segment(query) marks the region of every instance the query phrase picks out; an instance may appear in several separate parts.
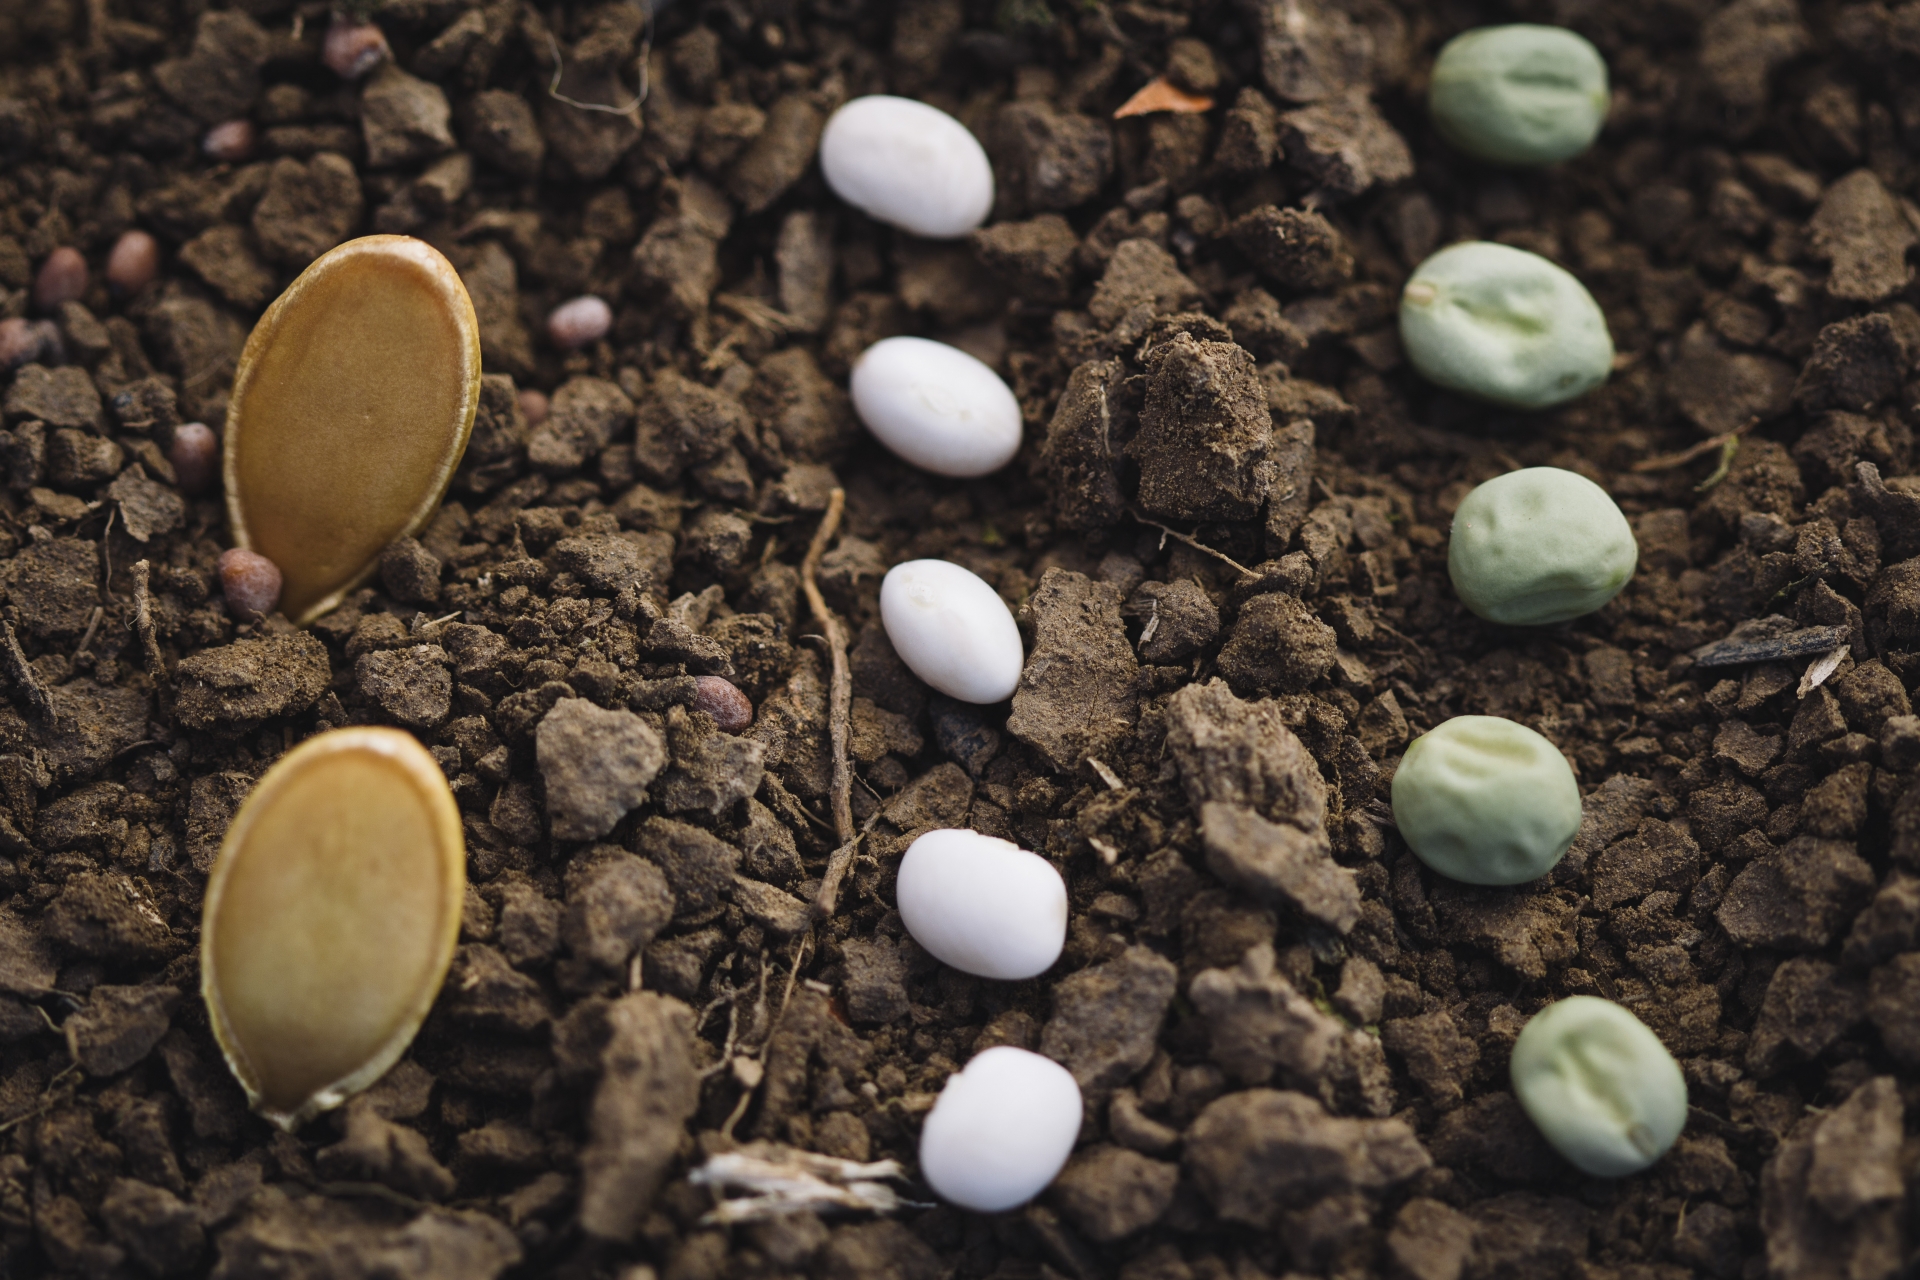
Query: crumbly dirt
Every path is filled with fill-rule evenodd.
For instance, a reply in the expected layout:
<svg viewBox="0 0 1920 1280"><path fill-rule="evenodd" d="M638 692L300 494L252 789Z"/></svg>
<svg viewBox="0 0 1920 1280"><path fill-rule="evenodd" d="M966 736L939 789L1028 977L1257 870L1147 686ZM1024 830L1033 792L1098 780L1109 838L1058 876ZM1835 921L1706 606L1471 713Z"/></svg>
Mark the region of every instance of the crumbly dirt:
<svg viewBox="0 0 1920 1280"><path fill-rule="evenodd" d="M1886 1280L1913 1267L1920 1103L1920 481L1920 301L1905 254L1920 240L1920 5L1779 0L714 0L668 4L651 31L634 5L375 2L395 61L348 85L322 65L323 3L40 0L0 5L0 316L32 320L0 371L0 1271L8 1275L908 1280L1682 1280ZM432 748L465 815L471 885L454 972L408 1058L350 1105L287 1136L247 1113L195 998L201 895L227 821L265 767L311 733L359 722L404 725ZM454 260L476 304L488 374L471 449L437 518L384 556L372 585L308 630L230 620L218 594L219 502L177 489L167 449L178 422L221 423L240 344L264 304L318 252L372 231L419 234ZM696 1168L750 1141L905 1165L911 1202L918 1123L952 1070L990 1044L1034 1047L1070 1068L1088 1099L1074 1162L1038 1203L994 1218L928 1206L717 1227ZM1440 244L1473 236L1545 253L1594 290L1621 352L1607 386L1549 414L1496 412L1423 385L1398 350L1393 301L1410 268ZM1509 891L1461 887L1426 873L1394 832L1387 785L1410 737L1462 712L1519 718L1565 751L1586 795L1582 834L1551 876ZM1539 463L1579 470L1616 495L1640 539L1640 572L1606 609L1558 628L1503 630L1464 613L1445 577L1448 515L1476 482ZM1681 1060L1693 1109L1677 1147L1639 1177L1586 1179L1546 1148L1509 1092L1505 1062L1529 1014L1575 992L1623 1001ZM1611 62L1613 120L1592 154L1545 173L1499 173L1447 151L1419 109L1432 51L1468 25L1570 20ZM962 823L1044 853L1071 887L1067 953L1043 978L994 984L944 970L909 940L891 903L894 868L917 831ZM810 162L826 114L872 91L924 96L986 139L1000 184L993 224L961 243L913 243L837 203ZM1005 473L967 484L914 473L864 438L843 391L851 359L896 332L943 337L997 366L1021 400L1029 443ZM941 555L981 573L1020 615L1032 660L1009 707L955 705L908 674L875 620L886 566ZM797 571L835 486L848 498L818 583L851 636L853 819L865 834L828 921L809 912L834 847L829 667ZM613 332L576 354L547 340L546 312L588 290L614 303ZM161 276L128 297L102 282L107 249L131 226L160 238ZM78 301L37 306L33 273L57 246L80 248L94 277ZM1119 119L1113 109L1160 73L1214 110ZM721 675L752 700L751 726L720 732L693 677ZM252 160L217 164L197 147L207 126L243 116L257 128Z"/></svg>

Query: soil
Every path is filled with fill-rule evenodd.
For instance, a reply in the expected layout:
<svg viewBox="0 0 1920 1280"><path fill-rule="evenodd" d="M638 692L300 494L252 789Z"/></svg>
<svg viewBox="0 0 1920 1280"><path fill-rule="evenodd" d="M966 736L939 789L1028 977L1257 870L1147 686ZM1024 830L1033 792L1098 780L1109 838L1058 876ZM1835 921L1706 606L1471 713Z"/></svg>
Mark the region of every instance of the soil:
<svg viewBox="0 0 1920 1280"><path fill-rule="evenodd" d="M1920 5L1779 0L677 0L650 27L639 7L391 0L373 6L394 59L351 84L321 63L326 6L282 0L44 0L0 5L0 314L34 321L0 371L0 676L0 1272L10 1275L909 1280L1260 1280L1291 1275L1409 1280L1878 1280L1911 1270L1920 1113L1920 517L1920 309L1906 254L1920 239ZM471 886L455 970L408 1058L352 1104L288 1136L247 1113L196 999L201 895L226 822L262 769L309 734L357 722L405 725L434 750L465 815ZM178 490L168 448L178 423L221 424L239 346L263 306L318 252L370 231L422 235L460 268L478 310L489 377L470 451L439 516L385 556L373 584L306 631L227 617L214 564L226 541L218 496ZM1563 262L1602 302L1621 356L1608 385L1555 413L1506 414L1433 390L1405 367L1392 324L1398 287L1430 250L1478 236ZM1387 785L1410 737L1463 712L1516 717L1564 750L1586 795L1582 834L1551 876L1511 890L1468 889L1428 874L1394 832ZM1569 467L1605 485L1631 517L1643 559L1620 598L1570 625L1504 630L1466 614L1446 579L1448 515L1472 485L1522 464ZM1687 1132L1651 1171L1614 1182L1583 1177L1545 1146L1508 1090L1507 1054L1530 1013L1576 992L1620 1000L1681 1060L1692 1101ZM1464 27L1564 20L1600 45L1615 76L1611 124L1593 153L1547 172L1496 172L1447 150L1419 107L1432 52ZM991 1218L937 1206L913 1172L917 1124L956 1067L989 1044L1031 1046L1067 1064L1087 1096L1078 1154L1038 1203ZM1042 979L995 984L946 971L911 942L890 902L894 868L917 831L963 823L1045 854L1071 886L1067 953ZM874 91L918 95L961 116L989 146L1001 193L992 224L962 243L916 243L841 206L810 161L826 113ZM864 437L843 392L850 359L895 332L943 337L997 366L1021 399L1029 442L1005 473L968 483L917 474ZM975 569L1020 613L1030 663L1010 706L957 705L912 678L875 622L885 567L924 555ZM697 1169L743 1145L905 1165L902 1208L718 1226ZM865 834L827 921L809 914L833 850L830 660L797 571L835 486L847 505L818 582L850 635L852 816ZM589 290L615 303L607 339L568 354L545 337L547 312ZM115 238L137 226L161 241L160 277L128 295L101 278ZM92 281L56 308L35 301L35 272L63 245L84 253ZM1112 116L1157 74L1212 111ZM198 144L209 125L253 121L252 158L216 162Z"/></svg>

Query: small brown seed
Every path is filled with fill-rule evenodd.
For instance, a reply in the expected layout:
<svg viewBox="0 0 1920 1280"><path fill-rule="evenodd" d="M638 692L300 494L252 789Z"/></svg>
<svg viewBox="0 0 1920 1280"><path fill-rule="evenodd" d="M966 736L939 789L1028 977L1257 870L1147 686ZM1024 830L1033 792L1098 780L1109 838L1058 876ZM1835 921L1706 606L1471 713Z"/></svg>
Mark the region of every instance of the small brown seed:
<svg viewBox="0 0 1920 1280"><path fill-rule="evenodd" d="M754 719L754 709L747 696L727 679L716 676L696 676L693 709L709 714L721 730L730 733L737 733L751 726Z"/></svg>
<svg viewBox="0 0 1920 1280"><path fill-rule="evenodd" d="M229 612L237 621L250 622L272 613L281 596L283 581L281 570L267 557L246 549L234 548L223 553L218 562L219 573Z"/></svg>
<svg viewBox="0 0 1920 1280"><path fill-rule="evenodd" d="M108 257L105 274L109 284L122 295L137 293L157 276L159 268L159 246L154 237L143 230L134 229L123 233L116 242Z"/></svg>
<svg viewBox="0 0 1920 1280"><path fill-rule="evenodd" d="M215 433L205 423L191 422L175 427L167 458L174 469L178 487L185 495L196 496L210 489L219 472L219 442Z"/></svg>
<svg viewBox="0 0 1920 1280"><path fill-rule="evenodd" d="M350 240L321 256L267 309L247 341L234 382L223 437L227 506L234 544L268 556L286 576L282 612L297 625L306 625L374 573L386 545L414 533L431 517L461 461L479 402L481 371L478 325L471 302L452 264L424 241L394 234Z"/></svg>
<svg viewBox="0 0 1920 1280"><path fill-rule="evenodd" d="M546 421L550 411L549 398L543 392L533 389L525 389L518 393L519 406L528 426L537 426Z"/></svg>
<svg viewBox="0 0 1920 1280"><path fill-rule="evenodd" d="M232 819L206 886L201 937L202 990L216 1039L254 1109L288 1131L374 1082L406 1051L442 984L457 942L466 882L461 816L437 762L409 734L382 726L332 730L305 741L268 770Z"/></svg>
<svg viewBox="0 0 1920 1280"><path fill-rule="evenodd" d="M34 301L42 311L50 311L67 302L78 300L85 292L89 277L86 261L79 251L69 246L62 246L53 250L41 265L34 284Z"/></svg>
<svg viewBox="0 0 1920 1280"><path fill-rule="evenodd" d="M609 332L613 318L610 306L599 297L588 295L569 300L554 309L548 317L548 333L555 345L567 350L576 350L599 340Z"/></svg>
<svg viewBox="0 0 1920 1280"><path fill-rule="evenodd" d="M336 13L325 36L323 46L323 62L345 80L359 79L390 55L390 49L381 28L375 24L355 21L344 14Z"/></svg>
<svg viewBox="0 0 1920 1280"><path fill-rule="evenodd" d="M256 142L256 132L251 120L235 119L216 124L207 131L202 140L202 151L215 160L231 163L243 162L252 156Z"/></svg>

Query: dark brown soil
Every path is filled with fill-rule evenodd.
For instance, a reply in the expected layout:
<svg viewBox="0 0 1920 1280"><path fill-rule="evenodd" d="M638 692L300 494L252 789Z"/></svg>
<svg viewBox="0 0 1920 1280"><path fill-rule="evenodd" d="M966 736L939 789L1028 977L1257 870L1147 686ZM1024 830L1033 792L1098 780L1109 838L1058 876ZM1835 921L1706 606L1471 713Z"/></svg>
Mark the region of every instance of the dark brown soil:
<svg viewBox="0 0 1920 1280"><path fill-rule="evenodd" d="M911 1280L1260 1280L1288 1275L1415 1280L1885 1280L1912 1267L1920 1039L1920 481L1912 472L1920 317L1908 262L1920 208L1920 5L1779 0L677 0L657 21L640 113L583 112L546 92L559 48L569 98L623 103L647 34L638 7L390 0L375 6L398 63L348 86L319 62L323 3L0 0L0 313L45 323L2 373L0 855L0 1274ZM227 818L267 764L328 725L403 724L433 748L466 815L472 889L454 973L409 1058L360 1100L288 1137L246 1113L196 998L200 897ZM375 584L307 632L230 622L219 598L220 504L176 491L166 449L177 422L220 423L239 345L262 307L318 252L373 230L423 235L461 268L479 313L490 380L466 465L432 526L387 554ZM908 1166L931 1098L973 1051L1011 1042L1060 1058L1087 1091L1081 1151L1040 1203L993 1219L940 1207L714 1228L696 1166L749 1139ZM1432 390L1405 368L1391 322L1400 282L1432 248L1469 236L1506 241L1564 262L1602 301L1622 357L1609 385L1555 414L1507 415ZM1467 711L1522 719L1565 750L1589 799L1582 836L1545 881L1510 891L1469 890L1428 875L1393 831L1386 784L1409 737ZM1444 571L1448 514L1475 482L1536 463L1572 468L1607 486L1634 521L1641 572L1601 613L1558 628L1502 631L1463 612ZM1585 1179L1542 1144L1507 1088L1508 1050L1532 1011L1574 992L1621 1000L1682 1060L1694 1109L1677 1147L1641 1177ZM1547 173L1496 173L1448 152L1419 109L1432 51L1467 25L1568 20L1606 52L1617 86L1611 124L1594 153ZM947 972L914 946L890 905L893 867L916 831L963 823L1045 853L1072 888L1068 952L1047 978L1002 985ZM825 113L864 92L912 93L957 112L989 144L1001 181L995 223L965 243L916 244L841 207L810 163ZM849 360L881 335L941 335L999 366L1024 405L1030 444L1006 474L962 484L915 474L864 438L842 391ZM946 556L982 573L1021 614L1032 660L1011 708L950 704L906 673L874 621L879 576L908 556ZM807 916L832 847L827 662L796 571L835 484L849 496L820 584L852 634L854 817L870 832L826 925ZM616 304L610 339L569 356L545 338L546 311L588 290ZM130 226L160 238L161 278L124 297L101 281L108 248ZM82 250L93 279L76 303L36 306L33 275L57 246ZM1115 107L1161 72L1216 109L1112 120ZM197 145L209 124L254 121L255 159L215 164ZM756 713L737 735L711 717L706 675L729 675ZM145 573L159 669L134 626Z"/></svg>

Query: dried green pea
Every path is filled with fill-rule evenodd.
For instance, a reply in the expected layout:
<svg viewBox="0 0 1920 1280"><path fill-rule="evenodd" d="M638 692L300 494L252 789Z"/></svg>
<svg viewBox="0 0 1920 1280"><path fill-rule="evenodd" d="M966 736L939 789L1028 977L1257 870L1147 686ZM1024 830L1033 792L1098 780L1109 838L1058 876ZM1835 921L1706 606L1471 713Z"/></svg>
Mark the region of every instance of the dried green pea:
<svg viewBox="0 0 1920 1280"><path fill-rule="evenodd" d="M245 346L235 378L225 434L224 472L229 519L235 544L270 558L285 575L280 611L302 625L325 613L374 572L385 546L422 528L440 502L464 452L478 404L481 364L477 321L468 294L450 263L425 242L405 236L375 235L346 242L315 260L264 313Z"/></svg>
<svg viewBox="0 0 1920 1280"><path fill-rule="evenodd" d="M1565 28L1531 24L1513 24L1473 29L1449 41L1439 52L1430 79L1429 109L1436 128L1450 143L1472 156L1498 164L1517 166L1547 165L1579 155L1591 146L1604 124L1610 103L1607 63L1588 40Z"/></svg>
<svg viewBox="0 0 1920 1280"><path fill-rule="evenodd" d="M1604 315L1586 288L1571 274L1539 255L1493 242L1466 242L1440 250L1420 264L1404 288L1398 319L1402 345L1417 371L1437 385L1499 404L1524 409L1542 409L1570 400L1603 383L1611 371L1615 351Z"/></svg>
<svg viewBox="0 0 1920 1280"><path fill-rule="evenodd" d="M1517 1038L1510 1058L1510 1075L1517 1100L1552 1146L1582 1171L1597 1177L1621 1177L1650 1167L1672 1146L1688 1120L1688 1094L1682 1070L1654 1032L1623 1006L1594 996L1574 996L1553 1003L1530 1019Z"/></svg>
<svg viewBox="0 0 1920 1280"><path fill-rule="evenodd" d="M1532 729L1501 717L1470 715L1448 719L1409 745L1391 781L1391 802L1396 825L1414 855L1439 874L1470 885L1510 885L1534 880L1553 869L1578 833L1582 817L1581 796L1570 765L1554 744Z"/></svg>
<svg viewBox="0 0 1920 1280"><path fill-rule="evenodd" d="M1512 471L1479 485L1457 506L1449 539L1449 575L1462 602L1478 616L1506 625L1545 625L1579 617L1599 609L1622 590L1635 571L1639 551L1629 521L1603 488L1574 472L1547 466Z"/></svg>
<svg viewBox="0 0 1920 1280"><path fill-rule="evenodd" d="M356 727L321 733L292 750L264 774L231 823L207 884L202 927L202 991L216 1039L255 1111L289 1131L377 1080L406 1050L441 987L456 945L465 887L465 853L460 814L437 762L411 735L387 727Z"/></svg>

